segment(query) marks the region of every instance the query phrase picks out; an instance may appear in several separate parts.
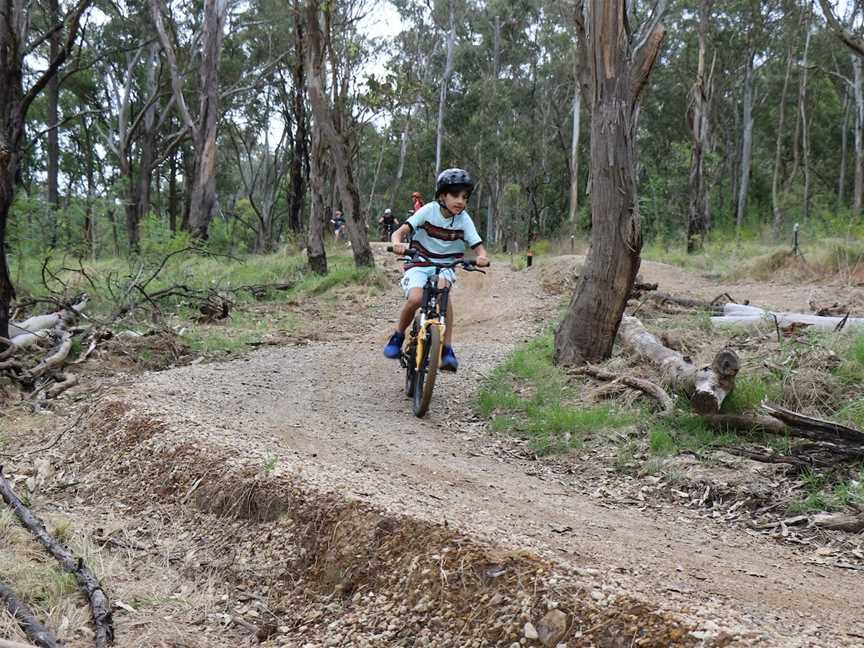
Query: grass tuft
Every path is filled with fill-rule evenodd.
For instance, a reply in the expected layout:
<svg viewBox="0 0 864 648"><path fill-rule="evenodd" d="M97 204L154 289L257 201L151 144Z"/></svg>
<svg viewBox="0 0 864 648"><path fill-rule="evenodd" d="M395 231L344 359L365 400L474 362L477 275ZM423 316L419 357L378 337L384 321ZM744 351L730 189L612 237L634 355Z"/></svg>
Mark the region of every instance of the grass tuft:
<svg viewBox="0 0 864 648"><path fill-rule="evenodd" d="M553 365L553 339L551 333L539 337L518 348L505 363L497 367L478 393L474 407L481 417L491 419L491 428L497 432L504 432L527 439L532 450L539 455L565 452L569 449L581 446L588 435L596 431L626 426L634 422L632 417L608 405L585 407L576 402L576 396L563 371Z"/></svg>

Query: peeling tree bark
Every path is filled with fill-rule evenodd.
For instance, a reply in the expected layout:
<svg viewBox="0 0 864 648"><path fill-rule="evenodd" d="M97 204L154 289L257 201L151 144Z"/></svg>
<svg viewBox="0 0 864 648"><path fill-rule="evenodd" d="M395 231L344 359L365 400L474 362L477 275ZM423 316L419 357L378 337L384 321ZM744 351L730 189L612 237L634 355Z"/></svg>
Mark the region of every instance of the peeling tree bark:
<svg viewBox="0 0 864 648"><path fill-rule="evenodd" d="M350 152L345 136L338 128L338 116L330 105L325 90L323 68L323 45L324 35L321 30L319 0L309 0L304 8L307 39L304 61L306 68L307 91L315 120L315 128L319 131L319 135L326 144L334 167L337 185L345 214L346 223L355 263L359 267L373 267L375 264L360 206L359 192L353 176Z"/></svg>
<svg viewBox="0 0 864 648"><path fill-rule="evenodd" d="M785 120L785 107L794 54L794 48L790 46L787 51L787 59L783 87L780 100L774 166L772 181L772 199L773 217L772 232L775 240L779 239L783 228L784 215L779 188L782 157Z"/></svg>
<svg viewBox="0 0 864 648"><path fill-rule="evenodd" d="M602 360L610 356L622 315L639 267L642 242L641 227L634 175L636 118L640 93L647 83L665 34L665 28L658 21L647 35L634 60L627 28L627 2L622 0L597 1L587 4L587 15L583 20L581 6L577 6L577 23L583 60L588 60L582 85L588 87L591 110L591 196L592 222L591 245L567 314L555 334L555 363L573 365Z"/></svg>
<svg viewBox="0 0 864 648"><path fill-rule="evenodd" d="M700 10L697 75L692 92L692 108L689 116L693 141L689 177L689 192L690 196L688 222L687 251L691 253L702 249L707 229L707 194L705 184L704 160L709 145L708 132L708 108L711 90L710 83L706 78L706 38L712 4L713 0L703 0Z"/></svg>
<svg viewBox="0 0 864 648"><path fill-rule="evenodd" d="M753 102L754 53L751 45L747 53L747 59L745 67L743 105L743 114L740 174L739 178L736 214L736 229L739 233L746 213L752 157L753 115L752 116Z"/></svg>

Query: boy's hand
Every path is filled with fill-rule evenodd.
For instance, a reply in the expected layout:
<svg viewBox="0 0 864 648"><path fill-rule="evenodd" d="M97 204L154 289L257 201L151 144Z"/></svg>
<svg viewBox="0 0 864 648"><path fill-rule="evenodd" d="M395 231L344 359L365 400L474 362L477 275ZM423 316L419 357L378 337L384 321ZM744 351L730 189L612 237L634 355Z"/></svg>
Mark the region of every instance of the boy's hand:
<svg viewBox="0 0 864 648"><path fill-rule="evenodd" d="M476 259L477 266L480 267L488 267L490 264L488 257L484 256L478 256Z"/></svg>
<svg viewBox="0 0 864 648"><path fill-rule="evenodd" d="M393 243L392 247L393 249L393 253L399 255L405 255L409 249L407 244L402 243Z"/></svg>

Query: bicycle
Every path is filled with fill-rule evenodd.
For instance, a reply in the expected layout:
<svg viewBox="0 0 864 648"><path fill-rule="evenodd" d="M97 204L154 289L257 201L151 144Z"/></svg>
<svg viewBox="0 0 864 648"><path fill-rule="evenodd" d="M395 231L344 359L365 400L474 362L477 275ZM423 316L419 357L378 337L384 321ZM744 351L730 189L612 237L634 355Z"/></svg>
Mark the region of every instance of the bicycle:
<svg viewBox="0 0 864 648"><path fill-rule="evenodd" d="M401 367L406 370L405 383L405 395L413 399L413 413L421 419L426 413L430 404L443 348L443 341L446 328L446 317L450 287L438 287L441 270L461 267L467 271L485 273L485 271L477 268L475 260L463 260L447 263L438 263L413 250L409 250L403 260L410 262L419 260L434 267L436 272L429 276L424 287L421 305L414 318L403 347L403 352L399 359ZM388 246L387 250L393 253L393 246Z"/></svg>

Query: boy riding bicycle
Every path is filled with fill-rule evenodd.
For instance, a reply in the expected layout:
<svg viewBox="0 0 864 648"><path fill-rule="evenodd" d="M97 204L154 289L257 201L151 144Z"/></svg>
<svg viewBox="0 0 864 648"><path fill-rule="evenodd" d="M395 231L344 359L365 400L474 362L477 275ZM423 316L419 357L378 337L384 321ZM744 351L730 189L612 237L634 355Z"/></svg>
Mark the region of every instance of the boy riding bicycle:
<svg viewBox="0 0 864 648"><path fill-rule="evenodd" d="M410 249L431 260L440 263L454 262L462 258L466 245L475 251L478 266L488 266L489 262L485 248L473 222L465 208L474 186L474 181L466 171L458 168L451 168L440 172L436 184L435 201L424 205L394 232L391 238L395 254L404 254ZM404 339L404 333L422 302L424 286L428 277L435 273L435 267L421 260L407 262L401 284L406 296L406 301L400 313L398 324L383 352L387 358L399 359ZM446 317L448 322L445 332L440 368L450 371L457 371L458 361L451 345L454 318L452 300L448 301ZM455 282L455 272L451 269L441 270L439 286L452 286ZM407 236L411 236L410 246L402 242Z"/></svg>

